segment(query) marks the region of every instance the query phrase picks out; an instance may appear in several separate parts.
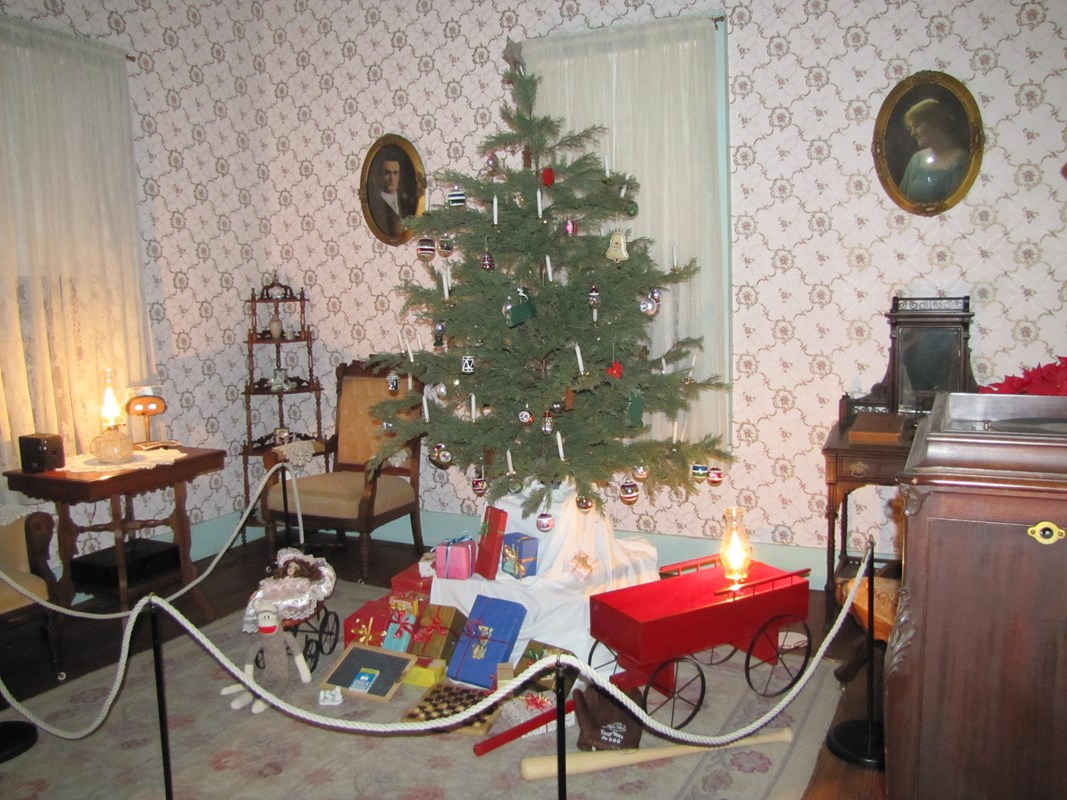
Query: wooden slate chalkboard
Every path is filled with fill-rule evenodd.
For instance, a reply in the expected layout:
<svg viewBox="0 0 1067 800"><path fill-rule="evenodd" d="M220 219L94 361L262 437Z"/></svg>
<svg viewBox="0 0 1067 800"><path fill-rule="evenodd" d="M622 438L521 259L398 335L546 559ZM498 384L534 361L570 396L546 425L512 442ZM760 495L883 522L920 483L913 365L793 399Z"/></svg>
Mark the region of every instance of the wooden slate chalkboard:
<svg viewBox="0 0 1067 800"><path fill-rule="evenodd" d="M403 677L417 660L417 656L353 642L344 652L321 682L320 686L324 689L339 688L344 694L382 702L389 700L400 685Z"/></svg>

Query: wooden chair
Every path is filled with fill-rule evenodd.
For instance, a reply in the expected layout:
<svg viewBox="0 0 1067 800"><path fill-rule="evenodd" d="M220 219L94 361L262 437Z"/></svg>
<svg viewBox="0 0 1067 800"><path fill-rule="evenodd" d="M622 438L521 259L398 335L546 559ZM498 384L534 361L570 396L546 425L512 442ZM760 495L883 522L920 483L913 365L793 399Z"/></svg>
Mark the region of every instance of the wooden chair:
<svg viewBox="0 0 1067 800"><path fill-rule="evenodd" d="M51 515L40 510L0 527L0 570L20 586L40 598L58 604L57 580L48 563L50 544L53 536L55 524ZM43 631L49 650L52 665L58 676L63 677L60 638L60 622L59 615L31 600L0 580L0 629L35 621L44 621Z"/></svg>
<svg viewBox="0 0 1067 800"><path fill-rule="evenodd" d="M876 658L884 656L887 641L895 623L899 599L900 581L900 562L891 562L877 571L874 578L874 595L873 636L875 644ZM869 616L867 578L862 576L850 613L865 634L863 639L858 641L851 656L835 669L835 677L842 683L850 682L867 663L866 639ZM856 578L840 585L838 602L842 605Z"/></svg>
<svg viewBox="0 0 1067 800"><path fill-rule="evenodd" d="M386 523L409 516L416 553L421 555L424 550L419 510L420 441L416 438L406 443L407 454L403 461L395 458L372 471L366 466L378 450L383 432L382 422L374 417L370 410L380 401L391 398L387 378L374 372L366 363L356 361L339 366L336 373L338 391L335 433L325 442L326 473L298 477L296 481L305 531L336 530L339 545L343 546L347 531L360 534L362 578L366 580L369 573L371 538L373 531ZM265 493L263 514L270 553L275 553L276 526L286 522L286 503L290 528L295 526L295 505L292 486L287 486L284 499L282 481L277 481ZM268 469L285 455L276 448L263 461Z"/></svg>

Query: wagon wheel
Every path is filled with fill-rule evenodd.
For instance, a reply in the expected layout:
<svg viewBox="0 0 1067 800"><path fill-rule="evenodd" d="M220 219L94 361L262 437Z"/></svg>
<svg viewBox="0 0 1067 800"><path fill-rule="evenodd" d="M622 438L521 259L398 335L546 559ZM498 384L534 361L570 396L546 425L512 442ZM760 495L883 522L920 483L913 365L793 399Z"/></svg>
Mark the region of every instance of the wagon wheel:
<svg viewBox="0 0 1067 800"><path fill-rule="evenodd" d="M593 669L599 673L603 671L608 673L609 676L614 675L619 671L618 658L616 652L606 645L598 640L595 640L590 650L587 662Z"/></svg>
<svg viewBox="0 0 1067 800"><path fill-rule="evenodd" d="M318 639L312 638L311 634L307 634L305 640L302 653L310 673L314 671L318 663L320 650L320 644Z"/></svg>
<svg viewBox="0 0 1067 800"><path fill-rule="evenodd" d="M724 663L728 660L737 652L737 647L730 645L717 645L699 652L692 654L692 658L703 665L712 666Z"/></svg>
<svg viewBox="0 0 1067 800"><path fill-rule="evenodd" d="M336 646L339 637L340 629L339 615L335 612L326 611L323 616L321 625L319 629L319 649L325 655L332 653Z"/></svg>
<svg viewBox="0 0 1067 800"><path fill-rule="evenodd" d="M766 697L777 696L789 690L800 678L810 659L812 644L810 630L805 620L791 614L782 614L771 618L757 632L753 638L746 655L745 668L746 681L753 690ZM768 647L773 654L770 658L764 659L754 653L759 646L766 654Z"/></svg>
<svg viewBox="0 0 1067 800"><path fill-rule="evenodd" d="M656 721L676 729L681 729L690 722L702 706L706 689L704 673L699 663L691 657L682 657L663 663L653 671L643 693L643 704L647 714Z"/></svg>

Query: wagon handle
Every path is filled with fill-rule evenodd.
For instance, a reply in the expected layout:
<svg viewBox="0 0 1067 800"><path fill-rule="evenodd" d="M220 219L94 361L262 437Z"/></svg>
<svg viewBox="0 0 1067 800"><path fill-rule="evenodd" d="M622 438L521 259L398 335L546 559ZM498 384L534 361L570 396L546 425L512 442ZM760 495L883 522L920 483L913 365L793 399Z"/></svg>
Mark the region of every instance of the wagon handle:
<svg viewBox="0 0 1067 800"><path fill-rule="evenodd" d="M697 571L703 568L710 568L718 565L720 561L720 556L717 554L695 558L685 561L663 566L660 570L660 578L667 578L679 576L684 572Z"/></svg>
<svg viewBox="0 0 1067 800"><path fill-rule="evenodd" d="M746 581L737 585L732 585L715 591L713 595L717 596L728 595L763 585L797 577L807 578L810 573L810 568L795 571L776 576L772 576L752 581Z"/></svg>

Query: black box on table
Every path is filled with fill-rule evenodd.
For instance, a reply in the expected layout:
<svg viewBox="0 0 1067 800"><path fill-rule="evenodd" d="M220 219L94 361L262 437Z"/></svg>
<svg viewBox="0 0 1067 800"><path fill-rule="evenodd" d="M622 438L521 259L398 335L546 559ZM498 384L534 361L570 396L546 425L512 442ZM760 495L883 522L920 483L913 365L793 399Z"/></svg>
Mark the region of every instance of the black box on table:
<svg viewBox="0 0 1067 800"><path fill-rule="evenodd" d="M23 472L28 473L36 473L58 469L62 469L65 465L65 458L62 437L57 434L49 434L36 433L19 437L20 460Z"/></svg>

